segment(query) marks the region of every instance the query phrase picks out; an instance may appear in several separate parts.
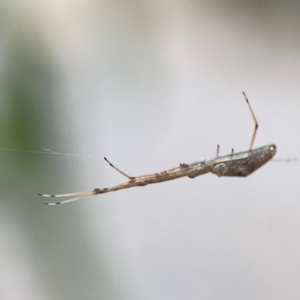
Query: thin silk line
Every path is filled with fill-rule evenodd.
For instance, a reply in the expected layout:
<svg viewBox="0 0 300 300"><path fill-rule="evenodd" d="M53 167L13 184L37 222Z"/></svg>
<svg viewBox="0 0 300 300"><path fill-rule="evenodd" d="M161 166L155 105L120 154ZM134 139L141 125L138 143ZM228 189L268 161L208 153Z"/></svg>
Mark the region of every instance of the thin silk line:
<svg viewBox="0 0 300 300"><path fill-rule="evenodd" d="M27 153L36 154L44 154L55 155L72 156L79 157L96 158L100 158L100 156L86 155L75 154L67 153L63 153L55 152L50 149L46 149L42 151L25 150L13 149L6 148L2 148L0 151L15 152Z"/></svg>

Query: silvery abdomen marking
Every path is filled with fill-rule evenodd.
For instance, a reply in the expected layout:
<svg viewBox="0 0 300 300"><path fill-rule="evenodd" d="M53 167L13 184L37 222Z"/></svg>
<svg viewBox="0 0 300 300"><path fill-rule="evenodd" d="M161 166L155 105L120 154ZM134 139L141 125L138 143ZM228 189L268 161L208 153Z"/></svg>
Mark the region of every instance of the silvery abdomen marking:
<svg viewBox="0 0 300 300"><path fill-rule="evenodd" d="M270 160L276 153L276 145L268 145L266 146L248 151L233 154L232 159L230 159L230 155L220 158L220 162L214 161L211 165L211 172L215 174L220 177L224 176L233 177L245 177L251 174L262 166Z"/></svg>

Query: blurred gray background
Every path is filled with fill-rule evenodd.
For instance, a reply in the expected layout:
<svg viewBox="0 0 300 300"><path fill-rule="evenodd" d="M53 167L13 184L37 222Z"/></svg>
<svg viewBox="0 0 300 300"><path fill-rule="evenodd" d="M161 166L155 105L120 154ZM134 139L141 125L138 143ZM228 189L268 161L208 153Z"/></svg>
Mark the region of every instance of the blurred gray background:
<svg viewBox="0 0 300 300"><path fill-rule="evenodd" d="M300 1L184 1L180 0L146 1L77 1L59 0L1 1L0 5L0 161L1 165L0 254L0 299L130 299L300 299L300 234L299 163L271 163L247 178L218 178L211 174L191 180L186 178L171 182L107 194L71 204L53 207L45 206L37 193L66 193L107 187L127 181L101 159L104 155L123 171L131 175L149 174L215 155L217 143L221 145L221 155L229 154L232 147L238 152L248 150L254 124L241 92L247 93L260 124L255 147L276 143L278 158L300 157ZM98 156L91 158L2 151L8 149L39 151L45 147L58 152Z"/></svg>

